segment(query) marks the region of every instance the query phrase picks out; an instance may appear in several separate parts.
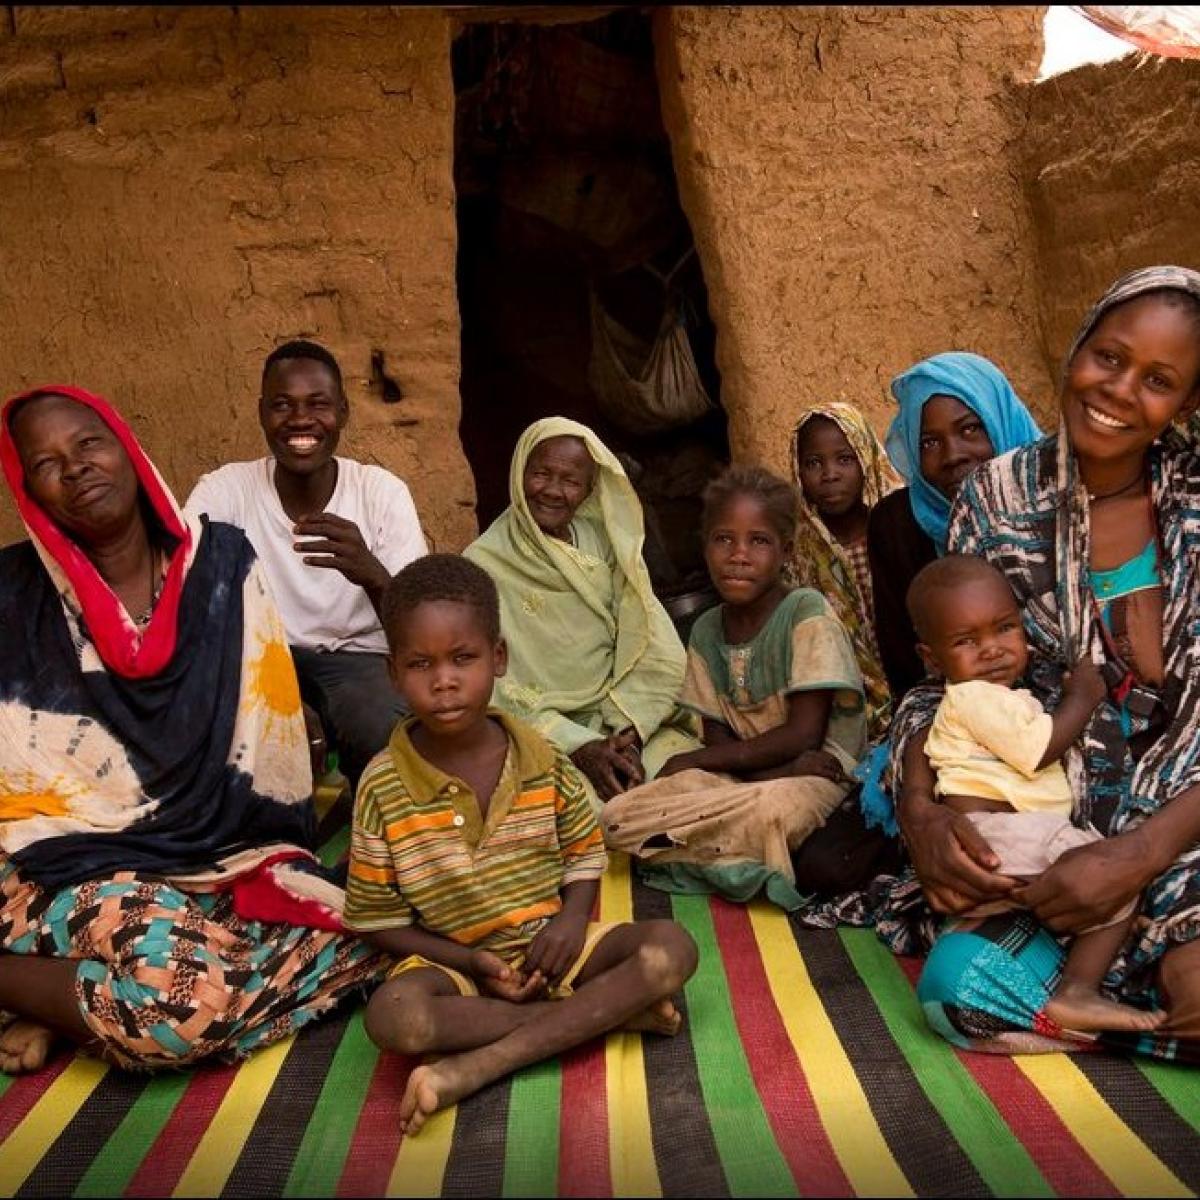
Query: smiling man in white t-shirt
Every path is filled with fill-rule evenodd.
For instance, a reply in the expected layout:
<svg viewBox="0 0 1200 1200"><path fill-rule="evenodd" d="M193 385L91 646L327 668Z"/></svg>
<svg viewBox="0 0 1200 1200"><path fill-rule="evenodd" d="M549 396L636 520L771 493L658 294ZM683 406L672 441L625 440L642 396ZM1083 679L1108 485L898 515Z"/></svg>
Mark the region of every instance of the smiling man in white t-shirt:
<svg viewBox="0 0 1200 1200"><path fill-rule="evenodd" d="M354 787L365 764L386 742L403 707L388 678L385 640L378 613L382 592L393 573L428 550L407 484L384 469L334 456L349 411L340 369L331 352L313 342L293 341L275 348L264 364L258 412L271 457L229 464L201 477L188 499L185 510L243 528L262 562L286 627L304 699L315 708L339 753L340 767Z"/></svg>

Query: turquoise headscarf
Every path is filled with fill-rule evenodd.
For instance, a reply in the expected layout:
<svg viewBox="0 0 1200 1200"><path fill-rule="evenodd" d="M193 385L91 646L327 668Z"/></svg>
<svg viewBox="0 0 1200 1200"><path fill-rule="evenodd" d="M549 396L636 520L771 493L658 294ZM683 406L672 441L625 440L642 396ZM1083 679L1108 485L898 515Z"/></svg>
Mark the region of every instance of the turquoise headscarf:
<svg viewBox="0 0 1200 1200"><path fill-rule="evenodd" d="M951 502L922 476L920 469L921 418L925 403L934 395L950 395L960 400L979 416L997 456L1042 438L1042 432L1004 375L990 360L970 352L954 351L936 355L919 362L895 378L889 386L900 407L886 434L885 447L894 466L907 482L913 514L919 525L934 542L939 556L945 553Z"/></svg>

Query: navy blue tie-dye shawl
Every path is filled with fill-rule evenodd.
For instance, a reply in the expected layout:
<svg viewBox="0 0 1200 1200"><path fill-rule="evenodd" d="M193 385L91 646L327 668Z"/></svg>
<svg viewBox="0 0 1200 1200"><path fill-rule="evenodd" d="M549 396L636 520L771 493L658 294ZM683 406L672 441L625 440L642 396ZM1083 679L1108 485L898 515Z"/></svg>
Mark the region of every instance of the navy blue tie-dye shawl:
<svg viewBox="0 0 1200 1200"><path fill-rule="evenodd" d="M105 588L88 563L30 514L32 501L12 472L15 458L5 416L0 433L5 472L32 539L0 551L0 847L29 879L51 890L121 871L136 871L214 887L312 844L314 833L310 769L299 695L282 625L250 545L241 530L218 523L187 522L120 418L95 396L55 387L99 412L126 444L147 496L164 526L175 535L166 578L178 580L172 604L159 603L147 628L139 629L122 610L94 599ZM147 644L162 660L148 668L139 655Z"/></svg>

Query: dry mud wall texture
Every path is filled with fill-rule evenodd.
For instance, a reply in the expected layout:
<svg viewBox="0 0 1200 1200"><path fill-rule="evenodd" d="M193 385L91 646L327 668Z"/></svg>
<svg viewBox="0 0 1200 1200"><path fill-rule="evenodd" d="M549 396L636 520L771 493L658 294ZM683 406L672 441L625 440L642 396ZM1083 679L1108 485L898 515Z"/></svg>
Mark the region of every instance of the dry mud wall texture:
<svg viewBox="0 0 1200 1200"><path fill-rule="evenodd" d="M718 338L717 353L735 453L787 469L787 435L800 410L826 398L856 402L881 429L895 407L886 388L890 377L925 355L952 348L975 350L997 361L1036 409L1048 406L1050 385L1041 350L1033 232L1017 166L1016 142L1024 123L1024 82L1035 74L1041 50L1041 8L839 8L671 8L656 13L660 87L683 203L701 251Z"/></svg>
<svg viewBox="0 0 1200 1200"><path fill-rule="evenodd" d="M458 549L474 534L473 483L457 439L459 346L455 275L456 234L452 175L453 107L449 20L438 10L375 8L19 8L0 11L0 381L5 393L44 382L73 382L109 396L128 417L181 500L203 470L264 453L254 405L263 356L286 336L314 336L340 356L352 405L344 452L391 469L409 482L433 544ZM0 544L21 535L7 496L0 503ZM385 374L403 398L385 403Z"/></svg>
<svg viewBox="0 0 1200 1200"><path fill-rule="evenodd" d="M1200 62L1134 57L1103 65L1084 67L1037 85L1031 90L1029 123L1023 142L1025 178L1036 227L1044 338L1048 366L1056 373L1088 306L1123 272L1150 264L1175 263L1200 269Z"/></svg>

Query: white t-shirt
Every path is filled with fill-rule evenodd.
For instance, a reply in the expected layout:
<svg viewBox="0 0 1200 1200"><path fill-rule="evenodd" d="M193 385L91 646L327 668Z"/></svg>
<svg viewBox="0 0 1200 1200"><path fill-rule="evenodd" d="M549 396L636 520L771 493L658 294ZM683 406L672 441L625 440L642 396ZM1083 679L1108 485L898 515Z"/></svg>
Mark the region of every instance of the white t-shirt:
<svg viewBox="0 0 1200 1200"><path fill-rule="evenodd" d="M273 482L275 459L271 457L228 464L201 477L185 504L185 512L242 527L263 564L291 644L310 649L386 653L386 640L377 614L365 590L349 581L336 569L305 564L301 553L294 550L293 522L285 512ZM402 480L380 467L337 457L338 475L334 492L324 511L356 523L368 548L391 575L428 551L410 491Z"/></svg>

